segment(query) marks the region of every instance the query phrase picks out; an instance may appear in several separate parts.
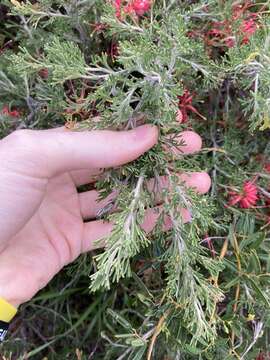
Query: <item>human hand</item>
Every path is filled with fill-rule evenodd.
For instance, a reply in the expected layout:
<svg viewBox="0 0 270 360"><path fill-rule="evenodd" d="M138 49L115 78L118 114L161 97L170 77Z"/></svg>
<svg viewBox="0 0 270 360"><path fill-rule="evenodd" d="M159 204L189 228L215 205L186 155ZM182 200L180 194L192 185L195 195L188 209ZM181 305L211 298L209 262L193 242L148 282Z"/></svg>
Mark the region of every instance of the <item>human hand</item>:
<svg viewBox="0 0 270 360"><path fill-rule="evenodd" d="M158 132L156 127L146 125L133 130L125 132L104 131L74 132L62 128L42 131L24 130L16 131L0 141L0 268L0 296L15 306L31 299L39 289L45 286L62 267L71 262L82 253L94 249L96 241L108 235L114 226L110 223L95 219L108 200L97 202L98 192L94 190L81 193L76 192L77 187L94 181L104 168L118 166L133 160L148 150L157 142ZM210 177L205 173L180 174L187 184L203 194L210 188ZM186 144L183 148L183 153L192 153L201 149L201 139L197 134L189 131L180 134ZM142 227L147 231L151 231L157 218L155 211L148 213ZM189 214L183 213L184 221L189 220Z"/></svg>

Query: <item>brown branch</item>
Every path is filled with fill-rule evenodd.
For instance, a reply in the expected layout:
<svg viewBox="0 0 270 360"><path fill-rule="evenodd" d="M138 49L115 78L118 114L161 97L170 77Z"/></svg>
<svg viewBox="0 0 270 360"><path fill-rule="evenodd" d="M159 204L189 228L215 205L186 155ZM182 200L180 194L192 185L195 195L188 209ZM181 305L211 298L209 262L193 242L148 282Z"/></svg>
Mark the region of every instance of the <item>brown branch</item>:
<svg viewBox="0 0 270 360"><path fill-rule="evenodd" d="M147 354L147 360L151 360L151 358L153 350L154 345L158 336L162 330L163 325L166 319L170 312L170 310L167 310L164 315L160 318L153 334L151 339Z"/></svg>

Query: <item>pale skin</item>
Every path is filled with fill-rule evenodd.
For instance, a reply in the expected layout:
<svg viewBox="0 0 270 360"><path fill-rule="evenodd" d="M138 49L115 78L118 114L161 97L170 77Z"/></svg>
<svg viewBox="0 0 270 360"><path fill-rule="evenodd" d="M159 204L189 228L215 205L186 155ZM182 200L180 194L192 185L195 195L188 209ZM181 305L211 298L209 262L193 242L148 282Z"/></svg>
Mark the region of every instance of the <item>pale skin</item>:
<svg viewBox="0 0 270 360"><path fill-rule="evenodd" d="M108 200L97 202L98 193L94 190L78 193L77 187L95 181L104 169L118 166L133 161L157 143L158 139L158 130L155 126L145 125L133 130L120 132L108 131L74 132L63 128L37 131L31 130L16 131L0 141L0 292L0 296L16 307L29 300L42 288L67 264L73 261L82 253L93 250L97 245L96 241L108 236L114 224L96 219L98 211L105 205ZM205 172L179 175L188 186L203 194L208 192L211 182L209 177ZM181 150L185 154L193 154L201 149L201 138L193 132L188 131L178 135L186 141ZM152 230L158 217L155 211L148 211L142 227L148 232ZM190 214L182 210L183 221L190 221ZM161 177L162 186L167 186L167 178ZM150 180L147 185L151 188L153 184Z"/></svg>

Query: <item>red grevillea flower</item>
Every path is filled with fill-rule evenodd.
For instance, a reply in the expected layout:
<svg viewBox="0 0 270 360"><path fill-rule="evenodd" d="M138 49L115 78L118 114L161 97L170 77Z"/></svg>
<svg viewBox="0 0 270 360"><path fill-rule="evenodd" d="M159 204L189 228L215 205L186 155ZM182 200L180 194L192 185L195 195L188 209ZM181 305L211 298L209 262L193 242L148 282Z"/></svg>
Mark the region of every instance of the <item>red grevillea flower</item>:
<svg viewBox="0 0 270 360"><path fill-rule="evenodd" d="M211 29L207 32L206 37L207 38L209 37L210 44L219 43L224 44L228 47L233 47L235 44L235 38L233 35L231 22L227 20L223 20L225 21L216 21L212 23L212 25Z"/></svg>
<svg viewBox="0 0 270 360"><path fill-rule="evenodd" d="M98 22L94 23L90 25L93 27L93 32L101 33L108 27L107 24L102 23Z"/></svg>
<svg viewBox="0 0 270 360"><path fill-rule="evenodd" d="M234 47L236 43L235 39L233 38L235 37L229 37L224 40L224 41L227 47L230 48Z"/></svg>
<svg viewBox="0 0 270 360"><path fill-rule="evenodd" d="M269 357L268 356L266 353L260 352L259 355L258 354L255 360L265 360Z"/></svg>
<svg viewBox="0 0 270 360"><path fill-rule="evenodd" d="M5 115L13 117L20 117L20 112L16 110L11 111L7 105L5 105L2 110L1 112L4 116Z"/></svg>
<svg viewBox="0 0 270 360"><path fill-rule="evenodd" d="M264 170L268 173L270 173L270 163L269 162L264 165Z"/></svg>
<svg viewBox="0 0 270 360"><path fill-rule="evenodd" d="M253 1L245 1L244 4L240 3L232 6L232 18L234 21L241 18L242 17L248 12L250 7L254 6L255 5L251 2Z"/></svg>
<svg viewBox="0 0 270 360"><path fill-rule="evenodd" d="M206 34L205 39L208 44L216 46L217 44L221 45L225 45L229 48L236 46L236 32L241 36L241 45L248 44L251 36L255 33L258 28L256 21L258 16L257 14L249 11L249 9L252 5L251 1L246 1L244 5L240 4L232 7L232 14L231 18L221 21L216 21L212 22L211 28ZM236 31L235 27L238 29Z"/></svg>
<svg viewBox="0 0 270 360"><path fill-rule="evenodd" d="M114 0L113 5L115 8L115 13L116 17L120 19L121 18L121 14L122 0Z"/></svg>
<svg viewBox="0 0 270 360"><path fill-rule="evenodd" d="M117 43L113 42L112 42L109 47L107 51L108 55L114 60L119 56L119 47Z"/></svg>
<svg viewBox="0 0 270 360"><path fill-rule="evenodd" d="M249 208L255 205L258 199L258 191L257 187L254 183L250 181L246 181L243 185L242 191L240 192L234 192L236 191L229 192L230 197L228 205L232 206L238 203L241 208Z"/></svg>
<svg viewBox="0 0 270 360"><path fill-rule="evenodd" d="M136 15L141 16L145 14L146 12L150 10L151 6L151 1L149 0L133 0L131 3L132 9L135 11Z"/></svg>
<svg viewBox="0 0 270 360"><path fill-rule="evenodd" d="M250 38L256 31L258 27L256 23L253 18L249 18L251 19L243 20L240 26L240 32L244 35L243 37L242 44L246 44L248 43Z"/></svg>
<svg viewBox="0 0 270 360"><path fill-rule="evenodd" d="M242 25L241 23L240 29L241 31L249 36L253 35L256 31L257 29L257 25L253 18L247 20L243 20Z"/></svg>
<svg viewBox="0 0 270 360"><path fill-rule="evenodd" d="M177 114L177 119L180 123L184 122L183 123L187 122L188 118L188 114L187 113L189 110L195 112L196 112L196 110L192 105L193 96L188 89L185 89L183 95L179 96L178 95L179 102L178 104L179 110Z"/></svg>
<svg viewBox="0 0 270 360"><path fill-rule="evenodd" d="M152 4L152 0L132 0L128 1L118 0L113 0L113 5L115 9L116 13L116 17L121 20L121 13L123 4L125 5L123 9L126 14L133 15L141 16L145 14L146 12L150 10Z"/></svg>
<svg viewBox="0 0 270 360"><path fill-rule="evenodd" d="M196 114L202 118L204 118L197 110L197 109L192 106L193 96L188 89L185 89L183 95L179 96L178 97L179 100L178 105L178 109L176 117L177 121L181 123L186 123L188 119L188 111L190 111Z"/></svg>
<svg viewBox="0 0 270 360"><path fill-rule="evenodd" d="M46 79L48 78L49 72L47 68L42 68L44 69L41 69L38 73L41 78Z"/></svg>

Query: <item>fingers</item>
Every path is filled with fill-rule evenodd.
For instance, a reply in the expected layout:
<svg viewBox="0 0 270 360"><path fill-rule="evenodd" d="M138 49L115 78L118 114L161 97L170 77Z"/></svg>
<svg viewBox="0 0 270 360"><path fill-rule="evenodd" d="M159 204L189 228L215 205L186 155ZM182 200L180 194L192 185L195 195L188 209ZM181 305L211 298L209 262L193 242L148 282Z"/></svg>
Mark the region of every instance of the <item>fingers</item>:
<svg viewBox="0 0 270 360"><path fill-rule="evenodd" d="M48 177L62 172L76 170L98 168L104 168L118 166L134 160L155 145L158 139L158 131L155 126L145 125L129 131L99 131L79 132L65 131L61 128L54 129L51 131L43 131L23 130L17 131L8 136L1 141L0 163L4 166L31 176L40 177ZM175 154L190 154L200 150L202 142L200 136L191 131L186 131L177 135L173 140L179 142L179 146L168 148ZM87 181L83 175L81 180L79 179L78 184Z"/></svg>
<svg viewBox="0 0 270 360"><path fill-rule="evenodd" d="M98 221L87 222L89 223L84 223L84 226L82 238L82 252L87 252L95 249L104 247L105 243L104 238L105 238L110 235L111 232L113 228L113 224L109 222L106 222L102 220L96 220Z"/></svg>
<svg viewBox="0 0 270 360"><path fill-rule="evenodd" d="M174 146L166 149L176 155L185 154L192 154L197 152L201 150L202 144L202 140L200 136L196 133L192 131L184 131L175 136L171 137L174 141L180 145L176 147Z"/></svg>
<svg viewBox="0 0 270 360"><path fill-rule="evenodd" d="M150 209L150 208L146 210L144 220L141 226L146 232L146 233L150 233L154 228L157 222L163 211L162 206L161 204L160 206ZM163 226L161 230L166 231L170 230L173 226L173 224L171 218L167 215L165 215L163 219ZM187 209L183 208L179 208L179 211L181 215L183 223L186 223L191 221L191 215Z"/></svg>
<svg viewBox="0 0 270 360"><path fill-rule="evenodd" d="M145 125L129 131L110 131L104 130L100 131L78 132L52 131L39 131L23 130L15 132L9 136L2 140L2 148L3 160L9 167L11 163L19 171L31 176L42 177L49 177L67 171L92 168L103 168L118 166L133 161L157 143L158 137L158 132L157 127L149 125ZM12 147L12 152L8 150ZM16 155L16 162L15 157L14 152Z"/></svg>
<svg viewBox="0 0 270 360"><path fill-rule="evenodd" d="M50 146L50 150L47 154L51 161L50 166L53 173L86 168L103 168L118 166L133 161L156 144L158 137L158 132L156 127L145 125L134 130L122 132L110 131L72 132L55 133L49 142Z"/></svg>
<svg viewBox="0 0 270 360"><path fill-rule="evenodd" d="M70 175L72 178L76 187L77 187L95 182L99 179L101 174L103 173L103 169L101 168L95 168L91 169L87 169L71 171L70 174Z"/></svg>
<svg viewBox="0 0 270 360"><path fill-rule="evenodd" d="M110 234L113 228L113 224L101 220L89 222L84 224L83 246L83 251L87 251L104 246L105 242L104 238ZM109 205L112 199L116 196L114 193L100 202L97 201L99 195L97 191L94 190L79 194L81 210L83 218L95 218L100 210ZM199 135L191 131L186 131L179 134L175 139L173 140L179 142L180 146L167 149L177 155L182 154L191 154L200 150L202 145L202 141ZM187 186L202 194L207 192L211 185L211 181L209 175L203 172L197 172L195 173L190 173L180 174L179 177ZM162 204L152 209L147 209L145 213L145 217L141 227L148 233L152 231L162 213ZM168 178L162 175L157 192L157 199L161 190L168 187ZM172 228L172 221L170 217L166 215L163 218L163 231L167 231ZM191 221L191 215L187 209L181 208L179 209L184 223ZM147 185L148 190L152 191L154 186L154 180L150 180ZM82 177L80 181L85 181Z"/></svg>
<svg viewBox="0 0 270 360"><path fill-rule="evenodd" d="M193 131L186 131L179 133L175 138L174 136L174 141L177 141L179 143L179 147L175 148L176 147L168 148L166 149L178 155L181 154L191 154L197 152L201 149L202 143L201 137ZM101 169L92 169L88 170L84 169L82 170L77 170L70 172L71 175L74 180L75 185L78 186L84 185L98 180L100 175L102 174L103 170Z"/></svg>
<svg viewBox="0 0 270 360"><path fill-rule="evenodd" d="M116 191L111 193L111 194L104 199L100 201L99 200L99 192L95 190L89 190L91 191L83 192L78 194L79 198L80 207L82 218L86 220L87 219L93 219L98 217L99 212L103 209L107 208L108 210L112 210L113 205L110 204L112 204L112 200L116 198Z"/></svg>
<svg viewBox="0 0 270 360"><path fill-rule="evenodd" d="M211 179L209 175L205 172L194 172L190 173L177 174L180 181L183 182L186 187L191 188L198 193L203 194L207 193L211 186ZM156 203L160 203L162 199L162 194L161 194L163 190L170 187L170 182L168 176L159 176L158 180L154 179L150 179L147 183L147 188L150 193L155 193L155 199Z"/></svg>
<svg viewBox="0 0 270 360"><path fill-rule="evenodd" d="M64 126L59 126L61 127L57 127L43 130L41 131L45 132L59 132L68 131L68 129Z"/></svg>
<svg viewBox="0 0 270 360"><path fill-rule="evenodd" d="M79 199L81 212L83 219L91 219L96 218L98 213L105 208L111 211L112 205L111 207L112 201L116 196L116 191L109 195L108 197L101 201L98 201L99 197L99 193L95 190L79 193ZM196 172L190 173L178 174L179 178L187 187L192 188L197 192L203 194L207 193L209 191L211 184L211 180L208 174L204 172ZM150 179L147 183L148 192L155 193L155 203L157 204L162 201L161 191L169 187L169 181L167 176L160 176L158 182L154 179Z"/></svg>
<svg viewBox="0 0 270 360"><path fill-rule="evenodd" d="M185 183L187 187L192 188L196 191L201 194L206 194L209 190L211 186L211 179L209 175L205 172L195 172L191 173L184 173L180 175L179 176L181 180Z"/></svg>
<svg viewBox="0 0 270 360"><path fill-rule="evenodd" d="M113 224L110 222L106 222L102 220L92 221L93 222L84 223L84 226L82 242L82 252L87 252L95 249L105 247L105 238L110 235L110 234L113 229ZM162 205L152 209L147 209L145 213L145 217L143 222L141 226L145 231L146 233L150 233L156 225L158 220L162 213ZM187 209L179 209L184 224L191 221L191 216ZM169 216L164 216L163 221L163 231L169 231L172 227L172 222Z"/></svg>

